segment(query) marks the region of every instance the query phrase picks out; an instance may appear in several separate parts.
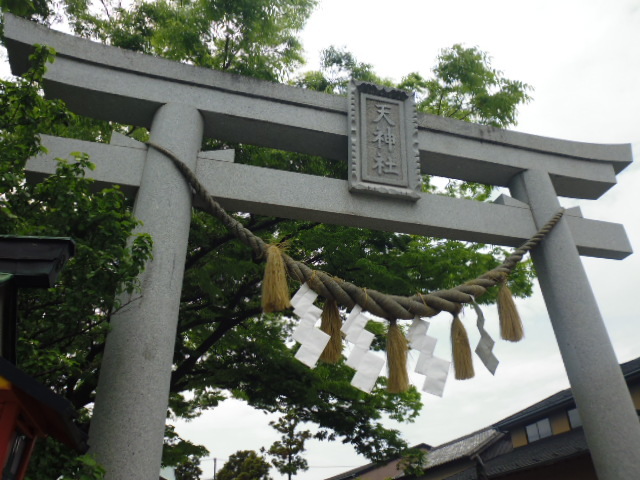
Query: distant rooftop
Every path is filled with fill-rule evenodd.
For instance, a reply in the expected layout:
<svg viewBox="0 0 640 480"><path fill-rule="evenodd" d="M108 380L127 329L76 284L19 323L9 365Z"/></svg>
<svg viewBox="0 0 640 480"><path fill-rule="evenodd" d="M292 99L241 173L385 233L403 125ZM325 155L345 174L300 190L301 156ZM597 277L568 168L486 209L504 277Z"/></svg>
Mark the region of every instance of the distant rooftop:
<svg viewBox="0 0 640 480"><path fill-rule="evenodd" d="M427 468L431 468L446 463L463 458L469 457L475 454L481 449L494 441L503 435L503 434L492 428L487 428L470 434L437 447L429 451L427 458Z"/></svg>
<svg viewBox="0 0 640 480"><path fill-rule="evenodd" d="M355 468L334 476L330 477L324 480L339 480L354 479L359 477L360 475L376 469L389 463L398 460L398 456L385 462L375 463L371 463ZM419 449L425 451L431 452L432 447L429 445L424 443L420 443L411 447L411 449Z"/></svg>
<svg viewBox="0 0 640 480"><path fill-rule="evenodd" d="M430 469L459 459L468 458L482 451L486 452L486 448L498 444L505 434L501 431L529 421L533 417L540 417L561 407L570 408L574 407L575 403L570 389L566 389L552 395L529 407L506 418L489 427L469 434L433 448L425 443L413 446L428 451L426 468ZM566 433L552 436L499 455L485 462L486 474L493 475L514 471L548 463L578 455L588 450L582 428L578 428ZM383 465L371 463L329 478L326 480L339 480L354 479ZM627 381L640 377L640 357L620 365L623 375ZM476 466L447 478L447 480L477 480ZM403 477L403 472L398 472L397 478Z"/></svg>
<svg viewBox="0 0 640 480"><path fill-rule="evenodd" d="M501 455L484 462L484 467L487 475L493 476L525 469L535 466L539 466L570 458L588 451L583 429L579 428L565 433L548 437L525 446L514 449L509 453ZM447 478L447 480L478 480L477 472L475 466Z"/></svg>
<svg viewBox="0 0 640 480"><path fill-rule="evenodd" d="M499 430L508 429L523 422L527 422L530 417L536 415L545 415L546 413L563 406L570 409L576 405L572 394L571 389L565 389L537 403L492 425ZM640 357L620 365L623 375L627 381L633 378L640 376Z"/></svg>

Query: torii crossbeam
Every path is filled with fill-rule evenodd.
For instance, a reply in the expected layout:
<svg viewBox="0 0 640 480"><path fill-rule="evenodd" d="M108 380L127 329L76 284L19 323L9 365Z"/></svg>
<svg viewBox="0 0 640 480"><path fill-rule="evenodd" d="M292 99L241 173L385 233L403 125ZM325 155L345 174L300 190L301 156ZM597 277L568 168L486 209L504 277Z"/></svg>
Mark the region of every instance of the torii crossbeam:
<svg viewBox="0 0 640 480"><path fill-rule="evenodd" d="M234 164L228 153L198 152L203 136L322 156L344 162L348 155L348 104L344 98L222 73L109 47L53 31L5 13L5 33L13 74L24 73L34 43L55 47L58 58L45 75L44 88L47 95L65 100L70 108L80 114L150 128L151 141L174 152L227 208L263 214L511 246L519 245L559 209L558 196L597 199L616 183L615 176L631 162L630 145L594 145L544 138L426 115L418 116L418 145L421 173L508 187L515 198L503 196L495 205L421 194L416 202L349 194L347 182ZM136 198L135 213L154 240L153 258L141 278L142 291L115 315L105 349L90 434L90 444L111 480L157 480L160 464L178 312L192 204L191 192L180 175L159 151L120 139L112 146L48 137L43 139L51 154L30 160L27 167L35 177L52 173L52 158L74 151L87 151L98 168L92 174L99 183L118 184ZM632 252L622 225L585 219L574 209L559 223L532 255L599 479L608 480L634 478L640 470L640 425L579 255L623 259Z"/></svg>

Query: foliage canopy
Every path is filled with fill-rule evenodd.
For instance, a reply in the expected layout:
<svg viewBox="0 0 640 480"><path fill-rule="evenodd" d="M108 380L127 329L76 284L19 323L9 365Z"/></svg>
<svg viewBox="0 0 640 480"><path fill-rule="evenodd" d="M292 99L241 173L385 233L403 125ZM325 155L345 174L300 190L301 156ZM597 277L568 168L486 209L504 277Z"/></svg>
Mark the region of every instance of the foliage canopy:
<svg viewBox="0 0 640 480"><path fill-rule="evenodd" d="M254 451L248 451L239 451L231 455L229 459L217 475L218 480L272 480L268 474L270 466L265 459Z"/></svg>
<svg viewBox="0 0 640 480"><path fill-rule="evenodd" d="M268 455L271 456L271 462L281 474L286 475L289 480L300 471L305 471L309 468L306 459L301 455L305 450L305 442L313 436L309 430L298 430L300 423L296 410L286 412L278 421L269 422L272 427L281 433L281 439L273 443L267 451Z"/></svg>

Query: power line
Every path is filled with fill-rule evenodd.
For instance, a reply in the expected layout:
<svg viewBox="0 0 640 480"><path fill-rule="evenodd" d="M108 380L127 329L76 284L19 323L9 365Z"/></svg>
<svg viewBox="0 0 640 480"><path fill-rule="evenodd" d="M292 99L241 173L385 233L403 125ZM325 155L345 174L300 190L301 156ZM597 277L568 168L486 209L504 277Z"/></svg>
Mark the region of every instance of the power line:
<svg viewBox="0 0 640 480"><path fill-rule="evenodd" d="M309 468L354 468L359 466L361 465L354 465L348 466L340 465L336 465L334 466L309 466Z"/></svg>

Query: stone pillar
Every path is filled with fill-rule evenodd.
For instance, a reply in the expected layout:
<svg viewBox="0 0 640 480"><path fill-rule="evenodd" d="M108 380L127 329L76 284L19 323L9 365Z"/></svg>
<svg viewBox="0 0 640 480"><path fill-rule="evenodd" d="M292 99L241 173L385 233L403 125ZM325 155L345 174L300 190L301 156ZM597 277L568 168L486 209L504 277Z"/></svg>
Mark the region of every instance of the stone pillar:
<svg viewBox="0 0 640 480"><path fill-rule="evenodd" d="M99 378L94 413L89 436L90 450L107 469L107 480L157 480L159 476L179 307L191 214L191 190L171 161L151 146L148 151L140 187L136 198L135 215L144 223L138 231L150 233L153 239L153 260L148 263L141 279L142 292L133 295L112 318L112 330L108 335ZM202 139L203 121L197 109L191 106L170 103L163 106L156 112L151 129L151 140L175 153L186 164L194 170Z"/></svg>
<svg viewBox="0 0 640 480"><path fill-rule="evenodd" d="M563 218L532 253L534 263L541 288L577 406L581 416L587 441L599 480L616 480L636 478L640 469L640 423L583 266L567 223ZM512 195L530 205L537 226L542 226L560 207L556 193L548 174L538 170L530 170L517 175L509 185Z"/></svg>

